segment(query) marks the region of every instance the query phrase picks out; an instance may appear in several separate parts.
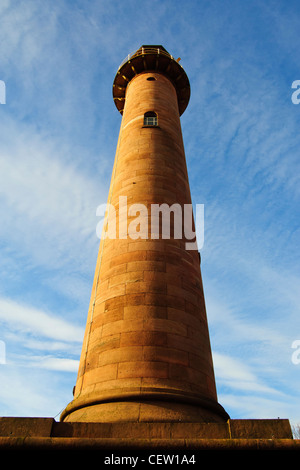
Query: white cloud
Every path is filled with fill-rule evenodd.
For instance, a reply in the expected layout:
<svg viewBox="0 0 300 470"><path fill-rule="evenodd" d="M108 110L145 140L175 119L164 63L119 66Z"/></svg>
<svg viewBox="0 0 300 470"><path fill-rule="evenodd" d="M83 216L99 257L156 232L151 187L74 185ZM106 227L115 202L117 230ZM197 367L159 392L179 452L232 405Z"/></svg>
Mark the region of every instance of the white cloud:
<svg viewBox="0 0 300 470"><path fill-rule="evenodd" d="M53 417L59 414L62 409L72 398L72 389L76 375L60 373L59 371L44 370L40 368L28 367L12 365L8 365L0 366L0 379L1 383L0 392L0 416L16 416Z"/></svg>
<svg viewBox="0 0 300 470"><path fill-rule="evenodd" d="M233 305L227 304L227 300L223 293L217 293L215 289L211 290L212 285L208 282L207 286L206 305L207 303L208 320L214 335L216 335L216 339L217 343L214 347L219 348L221 344L217 342L222 340L222 346L227 343L228 345L239 344L247 342L263 343L278 346L286 344L287 339L280 329L280 322L276 324L269 324L264 320L258 322L256 318L250 319L245 316L242 310L243 303L243 299L240 300L240 306L238 298ZM224 329L227 333L224 338Z"/></svg>
<svg viewBox="0 0 300 470"><path fill-rule="evenodd" d="M96 227L97 223L96 212L97 205L106 201L106 188L97 187L95 180L86 174L65 158L63 149L59 149L59 142L38 136L31 128L20 128L11 122L4 126L9 136L0 150L0 183L1 187L0 210L2 222L0 236L10 246L18 245L18 250L21 255L27 254L34 263L57 267L65 266L69 263L73 264L76 259L77 269L83 265L87 267L87 261L98 245L99 241L96 236ZM84 254L81 248L85 247Z"/></svg>
<svg viewBox="0 0 300 470"><path fill-rule="evenodd" d="M213 358L216 376L218 377L218 383L230 389L236 390L257 392L262 393L270 393L281 394L279 391L263 384L250 368L246 361L215 352L213 354Z"/></svg>
<svg viewBox="0 0 300 470"><path fill-rule="evenodd" d="M50 356L28 356L23 363L24 367L35 368L39 368L47 370L54 370L68 372L73 372L77 373L79 364L79 360L76 360L68 358L62 358Z"/></svg>
<svg viewBox="0 0 300 470"><path fill-rule="evenodd" d="M23 338L22 344L23 348L29 350L46 351L50 352L58 351L60 352L65 351L70 353L74 351L74 343L64 341L60 341L40 339L34 339L28 336ZM19 340L19 334L12 334L6 333L6 337L8 340L17 341Z"/></svg>
<svg viewBox="0 0 300 470"><path fill-rule="evenodd" d="M300 418L299 412L294 405L294 398L286 396L281 399L274 399L267 397L254 396L251 394L246 395L226 394L219 394L219 400L223 407L231 410L231 418L254 419L275 419L279 418L284 419L289 419L294 422L299 422Z"/></svg>
<svg viewBox="0 0 300 470"><path fill-rule="evenodd" d="M75 342L81 342L83 337L83 329L58 317L32 307L25 306L11 300L0 298L0 321L5 324L14 331L23 331L32 335L39 335L46 338L50 338L56 340Z"/></svg>

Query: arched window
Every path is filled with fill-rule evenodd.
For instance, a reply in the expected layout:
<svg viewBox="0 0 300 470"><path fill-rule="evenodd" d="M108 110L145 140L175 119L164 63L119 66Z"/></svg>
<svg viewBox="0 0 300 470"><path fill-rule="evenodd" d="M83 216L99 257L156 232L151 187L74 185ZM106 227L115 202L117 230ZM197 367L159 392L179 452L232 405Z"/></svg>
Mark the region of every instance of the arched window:
<svg viewBox="0 0 300 470"><path fill-rule="evenodd" d="M157 114L155 112L151 111L144 113L144 125L147 126L157 126L158 124Z"/></svg>

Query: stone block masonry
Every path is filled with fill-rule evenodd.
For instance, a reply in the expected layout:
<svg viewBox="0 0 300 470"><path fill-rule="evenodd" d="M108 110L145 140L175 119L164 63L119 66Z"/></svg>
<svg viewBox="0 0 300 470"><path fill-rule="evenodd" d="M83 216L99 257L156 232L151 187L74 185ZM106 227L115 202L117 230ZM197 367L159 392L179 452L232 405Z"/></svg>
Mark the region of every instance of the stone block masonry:
<svg viewBox="0 0 300 470"><path fill-rule="evenodd" d="M229 416L218 402L213 367L198 252L186 250L185 229L179 230L183 235L182 240L175 237L175 218L169 217L169 238L162 237L159 218L153 223L150 212L154 204L165 204L182 209L192 205L180 121L180 115L189 98L189 84L184 70L170 56L166 64L164 55L161 65L159 56L155 70L148 70L149 56L140 64L144 70L127 77L132 69L126 62L115 78L114 96L121 99L118 93L123 94L122 120L108 198L109 207L113 208L116 224L116 237L101 239L74 398L60 416L63 421L110 422L157 421L224 422ZM146 231L151 228L158 238L128 237L134 214L127 213L127 205L143 204ZM144 116L150 112L156 116L155 125L144 126ZM134 62L141 60L138 54Z"/></svg>

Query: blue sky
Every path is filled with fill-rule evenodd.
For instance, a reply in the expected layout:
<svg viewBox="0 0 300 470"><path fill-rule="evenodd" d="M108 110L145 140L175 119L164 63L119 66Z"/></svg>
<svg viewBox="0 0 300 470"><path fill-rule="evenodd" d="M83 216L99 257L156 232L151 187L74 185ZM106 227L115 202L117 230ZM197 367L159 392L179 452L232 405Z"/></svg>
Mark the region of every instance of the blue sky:
<svg viewBox="0 0 300 470"><path fill-rule="evenodd" d="M232 418L288 418L294 423L300 422L300 365L292 362L292 343L300 338L299 206L300 202L300 106L292 103L292 81L300 79L299 57L300 4L296 1L198 1L194 0L106 1L29 0L25 2L1 0L0 77L6 85L6 103L0 106L0 343L6 347L5 364L0 364L0 416L57 416L72 398L98 248L96 207L106 201L121 118L112 101L112 82L121 60L144 44L162 44L175 58L180 57L191 83L191 101L181 119L193 204L205 204L205 241L201 252L203 278L219 400Z"/></svg>

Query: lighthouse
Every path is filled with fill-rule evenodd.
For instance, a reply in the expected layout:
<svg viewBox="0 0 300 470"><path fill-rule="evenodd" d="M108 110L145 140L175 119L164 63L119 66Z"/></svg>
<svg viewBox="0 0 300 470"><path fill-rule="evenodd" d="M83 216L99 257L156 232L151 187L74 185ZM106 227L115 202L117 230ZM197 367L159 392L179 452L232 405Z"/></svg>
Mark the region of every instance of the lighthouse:
<svg viewBox="0 0 300 470"><path fill-rule="evenodd" d="M225 422L229 417L217 400L216 388L200 267L200 257L197 249L187 249L188 243L184 228L184 216L192 204L180 121L180 116L187 107L190 96L189 80L182 66L160 45L144 45L122 63L118 70L113 83L113 96L115 104L122 117L107 204L107 215L99 250L77 379L73 400L62 413L60 420L82 422Z"/></svg>
<svg viewBox="0 0 300 470"><path fill-rule="evenodd" d="M143 451L141 462L162 463L162 458L171 457L185 464L187 450L193 450L187 463L196 463L197 451L238 450L291 450L300 448L300 440L293 440L289 419L232 419L218 402L200 265L200 256L197 245L180 119L188 104L190 96L189 80L182 66L160 45L144 45L124 60L118 70L113 83L113 96L115 104L122 117L105 214L76 384L73 391L74 398L61 413L59 423L52 418L0 417L0 450L45 450L69 450L74 457L74 450L103 452L104 463L137 464L136 452ZM133 457L120 457L113 453L116 449ZM180 452L184 452L184 460L180 460Z"/></svg>

